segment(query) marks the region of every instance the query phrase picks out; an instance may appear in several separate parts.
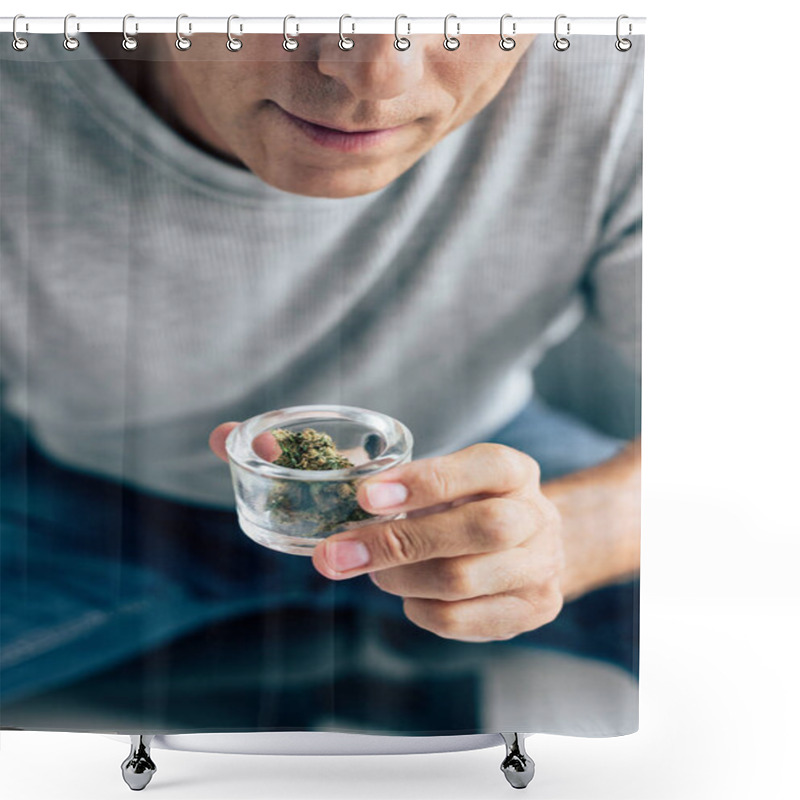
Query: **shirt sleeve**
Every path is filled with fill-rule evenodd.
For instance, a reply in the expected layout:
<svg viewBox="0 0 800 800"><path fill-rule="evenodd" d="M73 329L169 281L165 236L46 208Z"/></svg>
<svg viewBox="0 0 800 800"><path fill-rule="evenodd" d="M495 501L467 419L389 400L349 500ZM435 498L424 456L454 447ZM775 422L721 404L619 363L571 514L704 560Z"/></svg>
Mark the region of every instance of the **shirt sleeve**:
<svg viewBox="0 0 800 800"><path fill-rule="evenodd" d="M610 347L638 387L641 380L641 319L642 239L642 134L641 87L638 87L625 114L617 122L624 127L617 135L616 157L608 167L612 171L609 183L608 202L602 214L597 246L592 254L586 271L585 288L588 315L594 324L595 335L602 339L601 345Z"/></svg>
<svg viewBox="0 0 800 800"><path fill-rule="evenodd" d="M584 301L584 318L577 331L561 346L555 369L537 375L537 388L556 390L555 395L565 408L605 433L625 439L636 437L641 432L641 353L642 209L642 69L632 63L626 86L621 87L610 123L596 133L602 140L603 155L597 159L598 183L592 200L595 204L595 229L590 239L580 288Z"/></svg>

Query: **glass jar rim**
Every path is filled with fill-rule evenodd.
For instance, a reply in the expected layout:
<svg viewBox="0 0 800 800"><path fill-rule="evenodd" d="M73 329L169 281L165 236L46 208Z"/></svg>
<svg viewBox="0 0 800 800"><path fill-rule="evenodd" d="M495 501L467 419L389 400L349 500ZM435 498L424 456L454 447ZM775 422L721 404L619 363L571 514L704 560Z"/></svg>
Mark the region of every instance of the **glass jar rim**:
<svg viewBox="0 0 800 800"><path fill-rule="evenodd" d="M253 416L236 426L226 438L225 446L229 461L239 469L266 478L303 481L341 481L362 478L384 471L407 460L413 446L413 436L407 426L387 414L359 407L333 404L316 404L287 407ZM380 423L381 432L391 431L395 436L387 440L389 453L356 466L333 470L301 470L274 464L261 458L251 449L254 436L281 425L302 423L306 416L310 422L320 419L320 415L331 420L343 419L365 424L361 418L366 417ZM255 434L252 430L265 422L270 422Z"/></svg>

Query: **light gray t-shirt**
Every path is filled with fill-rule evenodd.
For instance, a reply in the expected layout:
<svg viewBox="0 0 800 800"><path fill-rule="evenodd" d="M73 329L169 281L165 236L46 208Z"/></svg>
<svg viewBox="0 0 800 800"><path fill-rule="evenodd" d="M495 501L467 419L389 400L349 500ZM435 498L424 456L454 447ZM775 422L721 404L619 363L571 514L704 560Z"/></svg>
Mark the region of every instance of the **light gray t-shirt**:
<svg viewBox="0 0 800 800"><path fill-rule="evenodd" d="M277 190L241 168L227 164L181 138L125 85L85 36L76 54L65 51L58 36L31 36L28 51L16 54L5 34L0 39L0 255L2 270L0 361L4 412L22 420L43 451L66 464L164 495L209 505L232 506L231 476L206 445L209 433L217 424L296 404L341 403L383 411L405 422L415 435L415 457L450 451L486 435L512 417L532 395L531 369L553 343L567 334L585 312L595 317L596 330L638 377L640 319L642 38L628 54L615 51L612 37L576 37L569 51L558 54L547 36L538 36L498 96L476 117L450 134L392 184L371 194L347 199L309 198Z"/></svg>

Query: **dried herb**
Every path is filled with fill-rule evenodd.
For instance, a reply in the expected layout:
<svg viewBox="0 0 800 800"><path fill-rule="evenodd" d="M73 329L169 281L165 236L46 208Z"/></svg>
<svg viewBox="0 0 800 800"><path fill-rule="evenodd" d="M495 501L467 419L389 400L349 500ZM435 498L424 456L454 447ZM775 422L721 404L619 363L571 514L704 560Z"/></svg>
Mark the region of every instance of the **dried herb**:
<svg viewBox="0 0 800 800"><path fill-rule="evenodd" d="M339 454L331 437L327 434L319 432L311 428L307 428L301 431L294 432L283 429L272 430L272 434L281 447L282 453L273 463L294 469L309 470L330 470L346 468L354 466L345 456Z"/></svg>
<svg viewBox="0 0 800 800"><path fill-rule="evenodd" d="M361 508L356 501L357 488L354 481L313 481L288 480L282 482L271 494L268 507L276 521L283 525L290 525L296 529L295 535L315 535L332 531L348 522L365 520L374 516ZM300 431L278 429L271 431L281 448L281 455L272 462L277 465L300 470L335 470L354 466L347 457L339 453L330 435L308 428Z"/></svg>

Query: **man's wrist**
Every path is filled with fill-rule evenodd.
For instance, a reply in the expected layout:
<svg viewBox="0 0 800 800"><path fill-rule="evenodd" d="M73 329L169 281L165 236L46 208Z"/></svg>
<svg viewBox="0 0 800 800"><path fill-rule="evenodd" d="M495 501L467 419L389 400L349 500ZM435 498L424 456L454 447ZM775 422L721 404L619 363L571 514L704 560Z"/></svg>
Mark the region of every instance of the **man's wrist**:
<svg viewBox="0 0 800 800"><path fill-rule="evenodd" d="M630 579L638 573L640 560L640 443L638 439L629 444L619 455L599 465L542 484L542 493L557 507L562 519L562 533L566 563L561 582L561 590L567 602L595 589Z"/></svg>

